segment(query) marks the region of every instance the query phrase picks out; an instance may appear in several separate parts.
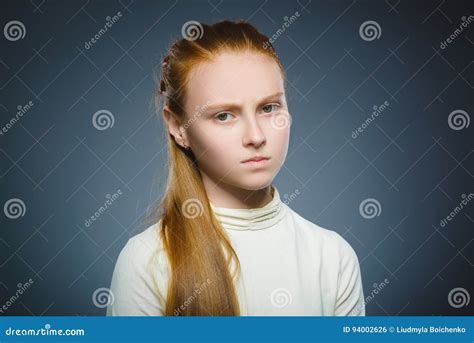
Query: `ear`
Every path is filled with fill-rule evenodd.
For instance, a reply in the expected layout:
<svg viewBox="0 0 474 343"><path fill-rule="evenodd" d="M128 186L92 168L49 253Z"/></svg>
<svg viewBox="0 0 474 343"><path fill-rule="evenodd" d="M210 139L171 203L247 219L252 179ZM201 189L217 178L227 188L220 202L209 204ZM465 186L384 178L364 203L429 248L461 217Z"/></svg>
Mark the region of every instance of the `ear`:
<svg viewBox="0 0 474 343"><path fill-rule="evenodd" d="M170 110L168 106L164 106L163 111L163 117L164 121L167 125L168 131L174 138L177 143L182 146L187 145L187 138L185 130L180 126L180 123L176 115Z"/></svg>

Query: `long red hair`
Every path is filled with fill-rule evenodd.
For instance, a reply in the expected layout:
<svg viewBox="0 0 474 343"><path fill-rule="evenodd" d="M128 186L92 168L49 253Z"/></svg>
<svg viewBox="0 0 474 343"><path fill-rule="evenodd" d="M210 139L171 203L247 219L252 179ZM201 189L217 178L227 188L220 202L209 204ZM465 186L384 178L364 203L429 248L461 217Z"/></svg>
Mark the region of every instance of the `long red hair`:
<svg viewBox="0 0 474 343"><path fill-rule="evenodd" d="M171 269L164 315L226 316L234 316L241 315L234 280L238 274L240 267L237 256L224 229L213 214L193 153L177 144L173 136L168 134L168 175L165 193L159 206L160 218L160 235ZM200 24L194 28L196 37L186 37L173 42L162 63L157 100L162 100L162 105L168 107L181 122L185 119L184 105L187 91L187 83L191 70L200 63L212 60L214 56L223 51L240 52L255 52L271 57L280 67L284 78L284 70L268 38L246 21L222 21L212 25ZM231 272L232 264L236 268Z"/></svg>

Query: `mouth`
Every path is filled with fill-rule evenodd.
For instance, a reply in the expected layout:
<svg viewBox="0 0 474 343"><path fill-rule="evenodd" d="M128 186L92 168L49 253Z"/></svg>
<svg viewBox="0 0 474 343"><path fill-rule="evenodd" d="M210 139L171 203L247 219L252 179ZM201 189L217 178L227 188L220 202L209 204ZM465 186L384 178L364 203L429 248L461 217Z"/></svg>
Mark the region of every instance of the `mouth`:
<svg viewBox="0 0 474 343"><path fill-rule="evenodd" d="M254 165L262 165L266 163L266 162L271 159L268 157L259 156L246 160L242 162L243 164Z"/></svg>

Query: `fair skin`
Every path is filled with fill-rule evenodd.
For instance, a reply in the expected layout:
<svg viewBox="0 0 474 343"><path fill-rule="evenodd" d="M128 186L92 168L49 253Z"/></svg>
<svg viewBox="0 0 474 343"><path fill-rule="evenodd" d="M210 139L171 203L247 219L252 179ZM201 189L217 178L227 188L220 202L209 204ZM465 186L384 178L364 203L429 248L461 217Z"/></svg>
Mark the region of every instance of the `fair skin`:
<svg viewBox="0 0 474 343"><path fill-rule="evenodd" d="M285 96L283 76L277 63L269 57L252 52L222 52L210 61L204 62L192 69L186 91L185 107L186 115L184 121L180 123L174 114L165 106L163 116L170 132L181 146L189 146L197 160L207 194L212 204L218 207L246 209L263 207L272 200L271 189L272 181L282 166L288 151L290 128L290 120ZM268 157L267 161L257 166L242 162L257 155Z"/></svg>

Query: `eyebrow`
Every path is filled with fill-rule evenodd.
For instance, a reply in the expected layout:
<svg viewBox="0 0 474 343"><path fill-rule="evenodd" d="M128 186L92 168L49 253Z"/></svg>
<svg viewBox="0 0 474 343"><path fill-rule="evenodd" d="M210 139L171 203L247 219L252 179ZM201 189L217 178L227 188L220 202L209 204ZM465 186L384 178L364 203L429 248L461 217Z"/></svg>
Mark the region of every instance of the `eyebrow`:
<svg viewBox="0 0 474 343"><path fill-rule="evenodd" d="M236 103L222 103L220 104L212 104L206 107L207 110L212 110L218 108L232 108L230 109L240 108L240 104ZM257 102L260 104L267 101L274 99L283 95L285 93L281 92L278 92L271 95L260 98Z"/></svg>

